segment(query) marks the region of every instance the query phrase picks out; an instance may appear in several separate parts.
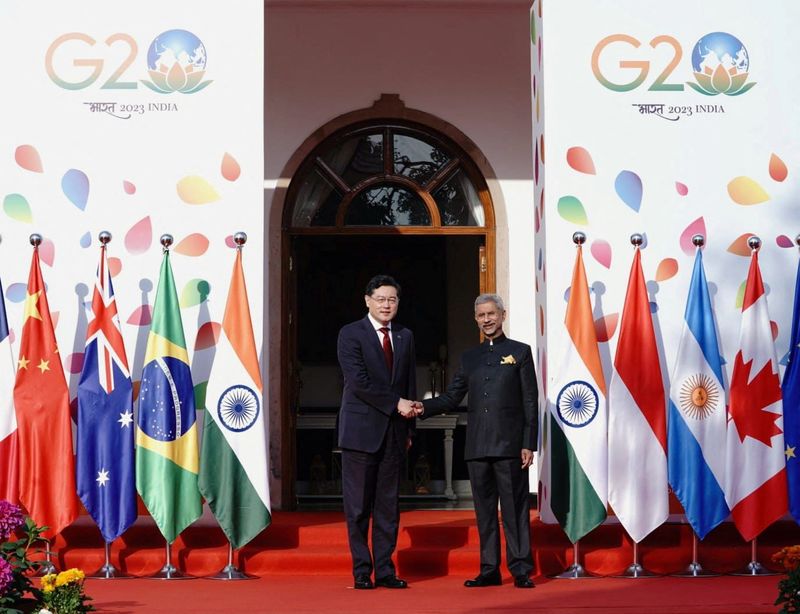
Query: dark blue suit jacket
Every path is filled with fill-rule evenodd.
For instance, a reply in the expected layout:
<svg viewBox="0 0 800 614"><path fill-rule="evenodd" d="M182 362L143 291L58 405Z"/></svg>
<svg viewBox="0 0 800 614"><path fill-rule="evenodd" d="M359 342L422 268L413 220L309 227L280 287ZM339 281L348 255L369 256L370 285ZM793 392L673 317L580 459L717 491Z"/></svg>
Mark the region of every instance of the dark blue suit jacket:
<svg viewBox="0 0 800 614"><path fill-rule="evenodd" d="M338 443L340 447L371 453L379 449L391 424L398 441L403 445L410 433L414 422L399 415L397 405L400 398L417 399L414 338L411 331L393 321L391 328L394 364L390 375L378 336L369 318L365 318L342 327L339 334L337 346L338 359L344 376L344 387L338 425Z"/></svg>

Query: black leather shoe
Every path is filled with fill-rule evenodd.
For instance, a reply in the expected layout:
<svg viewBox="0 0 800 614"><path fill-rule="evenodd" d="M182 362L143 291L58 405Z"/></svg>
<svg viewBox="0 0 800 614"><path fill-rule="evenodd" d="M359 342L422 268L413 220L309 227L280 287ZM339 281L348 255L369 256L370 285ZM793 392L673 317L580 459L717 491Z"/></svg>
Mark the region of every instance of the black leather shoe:
<svg viewBox="0 0 800 614"><path fill-rule="evenodd" d="M369 575L359 575L354 577L354 588L362 590L373 589L374 587L373 583Z"/></svg>
<svg viewBox="0 0 800 614"><path fill-rule="evenodd" d="M375 585L378 587L382 587L394 589L402 589L407 588L408 585L406 581L397 577L393 575L380 578L376 578Z"/></svg>
<svg viewBox="0 0 800 614"><path fill-rule="evenodd" d="M519 575L514 577L514 584L516 588L535 588L534 582L530 579L528 575Z"/></svg>
<svg viewBox="0 0 800 614"><path fill-rule="evenodd" d="M477 587L498 586L502 584L501 574L497 573L496 574L486 575L479 575L473 579L469 579L464 582L464 586L470 588Z"/></svg>

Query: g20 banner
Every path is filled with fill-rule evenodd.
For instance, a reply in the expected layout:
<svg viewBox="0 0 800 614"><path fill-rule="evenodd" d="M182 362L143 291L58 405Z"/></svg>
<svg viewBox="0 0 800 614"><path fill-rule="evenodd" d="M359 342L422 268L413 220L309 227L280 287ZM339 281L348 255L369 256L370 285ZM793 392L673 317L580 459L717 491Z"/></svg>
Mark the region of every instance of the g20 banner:
<svg viewBox="0 0 800 614"><path fill-rule="evenodd" d="M161 259L160 234L174 235L172 263L198 394L201 399L226 297L234 246L231 234L241 229L248 233L248 284L254 297L263 292L263 2L199 3L182 0L166 3L150 0L124 5L95 0L42 3L9 0L0 4L0 54L9 60L3 76L8 84L0 118L1 277L9 306L8 320L13 338L21 322L30 250L28 236L35 231L44 237L40 252L57 338L74 397L82 362L88 309L98 256L98 232L108 229L114 237L108 247L109 263L135 388L140 377ZM256 339L262 338L262 303L252 303Z"/></svg>
<svg viewBox="0 0 800 614"><path fill-rule="evenodd" d="M800 120L793 108L800 86L794 78L794 41L786 25L800 19L800 7L787 0L759 5L756 18L751 4L741 0L659 4L624 0L612 3L589 0L562 0L531 11L536 201L538 360L551 408L560 391L551 389L564 340L564 322L575 250L571 237L574 231L585 232L584 259L604 374L610 380L633 249L629 239L634 232L642 235L641 259L665 388L674 367L695 251L691 236L702 233L706 238L703 260L717 322L720 350L727 378L737 349L744 287L750 255L747 239L756 234L764 241L758 258L768 295L773 334L781 369L787 359L797 252L793 239L800 230L797 197L800 156ZM546 470L542 487L548 491Z"/></svg>

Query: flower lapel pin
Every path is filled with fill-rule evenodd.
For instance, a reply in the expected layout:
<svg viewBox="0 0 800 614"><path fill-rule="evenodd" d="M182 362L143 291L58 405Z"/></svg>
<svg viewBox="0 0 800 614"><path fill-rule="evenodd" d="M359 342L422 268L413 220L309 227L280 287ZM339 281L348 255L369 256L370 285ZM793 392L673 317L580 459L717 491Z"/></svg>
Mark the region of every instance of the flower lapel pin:
<svg viewBox="0 0 800 614"><path fill-rule="evenodd" d="M501 365L506 365L504 364L512 365L516 364L516 361L513 355L508 355L501 358Z"/></svg>

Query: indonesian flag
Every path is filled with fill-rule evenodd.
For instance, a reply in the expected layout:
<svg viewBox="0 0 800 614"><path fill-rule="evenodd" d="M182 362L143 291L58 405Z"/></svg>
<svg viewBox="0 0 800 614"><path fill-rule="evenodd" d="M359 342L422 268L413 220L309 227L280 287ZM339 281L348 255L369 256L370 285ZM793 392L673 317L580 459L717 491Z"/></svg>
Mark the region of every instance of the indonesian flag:
<svg viewBox="0 0 800 614"><path fill-rule="evenodd" d="M18 425L19 469L20 501L36 524L50 527L42 534L51 539L77 518L79 510L76 489L68 388L62 367L40 267L38 249L34 248L26 296L14 396Z"/></svg>
<svg viewBox="0 0 800 614"><path fill-rule="evenodd" d="M574 544L606 519L607 488L607 426L606 387L593 319L588 287L582 256L582 248L578 245L565 321L566 333L563 361L552 388L554 397L549 411L551 424L550 505L562 528Z"/></svg>
<svg viewBox="0 0 800 614"><path fill-rule="evenodd" d="M13 393L15 373L14 365L2 286L0 286L0 498L15 504L19 502L18 475L17 425L13 399Z"/></svg>
<svg viewBox="0 0 800 614"><path fill-rule="evenodd" d="M730 384L726 457L725 494L734 522L743 538L748 541L754 539L767 527L787 512L788 504L785 464L781 389L768 309L756 251L752 255L743 301L739 346L735 359Z"/></svg>
<svg viewBox="0 0 800 614"><path fill-rule="evenodd" d="M640 250L636 248L628 284L609 392L609 503L625 529L637 544L668 518L668 493L666 403L658 352L644 277L642 272Z"/></svg>

